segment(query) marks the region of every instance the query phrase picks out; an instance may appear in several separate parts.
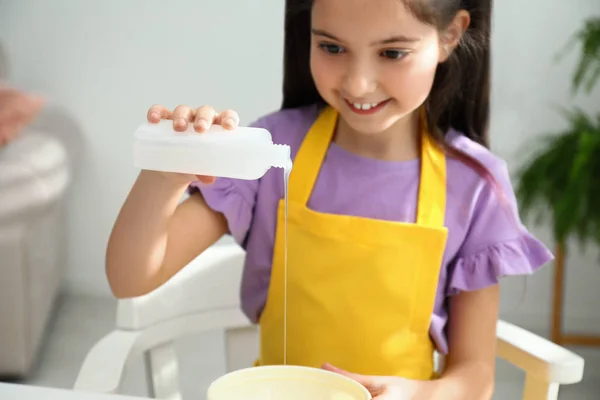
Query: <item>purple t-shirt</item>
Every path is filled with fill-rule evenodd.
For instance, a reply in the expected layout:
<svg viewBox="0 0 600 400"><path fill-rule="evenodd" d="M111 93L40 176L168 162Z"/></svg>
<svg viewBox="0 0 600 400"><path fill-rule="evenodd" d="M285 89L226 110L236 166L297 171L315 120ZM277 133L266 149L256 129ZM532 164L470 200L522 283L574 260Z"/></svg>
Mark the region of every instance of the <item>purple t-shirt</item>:
<svg viewBox="0 0 600 400"><path fill-rule="evenodd" d="M438 284L435 306L431 319L430 333L439 351L447 355L448 347L445 331L448 315L446 298L460 292L480 289L497 283L501 276L532 273L553 258L547 248L533 237L520 222L514 194L505 162L492 154L486 148L455 132L448 132L447 141L478 160L491 172L503 190L504 199L499 199L498 191L472 169L459 161L451 158L447 159L447 199L445 224L449 232ZM393 162L366 158L349 152L331 142L308 204L309 208L318 212L349 215L385 220L408 222L415 222L420 172L420 160ZM225 215L231 235L247 251L241 290L242 309L253 322L257 322L265 304L270 281L278 201L283 198L283 170L272 168L260 180L252 181L218 178L212 186L194 182L191 188L199 188L209 206ZM252 126L264 128L271 132L274 142L290 145L293 158L309 129L318 116L317 105L294 109L277 111L258 119Z"/></svg>

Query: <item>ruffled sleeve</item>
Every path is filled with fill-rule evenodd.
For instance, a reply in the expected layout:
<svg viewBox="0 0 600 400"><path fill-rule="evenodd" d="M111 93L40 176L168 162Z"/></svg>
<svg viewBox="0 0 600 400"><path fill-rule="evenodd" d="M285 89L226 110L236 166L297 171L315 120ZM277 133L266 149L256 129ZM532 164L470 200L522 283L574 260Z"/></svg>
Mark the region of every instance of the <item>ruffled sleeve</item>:
<svg viewBox="0 0 600 400"><path fill-rule="evenodd" d="M518 238L490 246L476 253L456 258L451 269L447 295L455 295L463 291L471 291L481 289L499 283L500 277L519 275L531 275L545 264L554 258L545 246L528 233L523 233Z"/></svg>
<svg viewBox="0 0 600 400"><path fill-rule="evenodd" d="M453 261L449 266L447 288L447 295L455 295L463 291L475 291L499 283L500 278L507 276L524 275L532 274L553 259L553 255L542 242L537 239L524 227L519 218L516 198L510 180L506 164L502 163L491 171L495 179L494 183L483 182L477 197L466 236Z"/></svg>
<svg viewBox="0 0 600 400"><path fill-rule="evenodd" d="M190 184L188 192L193 193L199 191L202 195L208 206L215 211L223 214L227 222L229 232L234 239L240 246L245 247L247 237L252 223L257 194L260 180L244 180L218 177L213 184L206 184L199 182L194 182ZM269 129L266 118L262 118L249 125L251 126Z"/></svg>

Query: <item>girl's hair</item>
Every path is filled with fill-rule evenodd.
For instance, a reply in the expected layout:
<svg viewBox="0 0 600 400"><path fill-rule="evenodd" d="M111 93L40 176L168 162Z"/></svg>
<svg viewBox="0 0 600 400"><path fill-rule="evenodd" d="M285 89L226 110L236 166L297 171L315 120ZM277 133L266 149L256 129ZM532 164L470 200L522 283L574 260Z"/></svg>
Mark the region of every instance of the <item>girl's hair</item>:
<svg viewBox="0 0 600 400"><path fill-rule="evenodd" d="M447 60L438 65L432 90L425 104L428 126L432 136L448 155L458 159L471 167L489 182L496 184L492 175L480 162L458 149L448 145L444 138L450 127L484 146L489 148L488 135L490 85L490 43L492 0L397 0L403 2L420 20L443 31L461 9L470 12L471 22L460 43ZM292 108L324 102L316 88L310 71L311 11L313 0L286 0L284 59L283 108Z"/></svg>

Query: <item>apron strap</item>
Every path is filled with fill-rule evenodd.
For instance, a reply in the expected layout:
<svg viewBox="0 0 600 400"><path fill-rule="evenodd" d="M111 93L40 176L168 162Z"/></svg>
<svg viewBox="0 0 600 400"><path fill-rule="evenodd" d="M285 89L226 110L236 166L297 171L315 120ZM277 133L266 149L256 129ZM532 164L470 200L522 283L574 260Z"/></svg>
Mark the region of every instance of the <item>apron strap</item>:
<svg viewBox="0 0 600 400"><path fill-rule="evenodd" d="M426 127L424 122L421 137L422 144L421 167L421 173L417 214L417 224L432 227L443 227L445 222L446 200L446 181L447 175L445 154L433 140Z"/></svg>
<svg viewBox="0 0 600 400"><path fill-rule="evenodd" d="M290 200L305 205L307 204L313 189L314 183L316 182L323 162L334 134L338 118L338 113L333 107L327 107L323 109L305 137L294 160L289 182L288 195Z"/></svg>

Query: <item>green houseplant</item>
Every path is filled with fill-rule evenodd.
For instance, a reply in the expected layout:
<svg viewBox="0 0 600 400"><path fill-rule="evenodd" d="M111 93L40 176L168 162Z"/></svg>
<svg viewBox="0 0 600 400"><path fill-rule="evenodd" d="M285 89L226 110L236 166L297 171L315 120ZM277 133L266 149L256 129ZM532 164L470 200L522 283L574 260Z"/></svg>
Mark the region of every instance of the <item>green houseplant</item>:
<svg viewBox="0 0 600 400"><path fill-rule="evenodd" d="M517 173L516 192L523 216L535 215L535 222L551 221L555 240L565 249L567 238L572 237L578 238L581 244L592 241L600 246L600 103L598 113L594 118L578 108L564 112L568 122L565 129L545 135L538 150L522 167ZM577 93L583 89L590 94L600 79L600 17L588 20L573 38L581 44L581 54L578 66L572 78L573 93Z"/></svg>
<svg viewBox="0 0 600 400"><path fill-rule="evenodd" d="M546 135L537 151L517 172L515 190L524 219L534 213L536 224L547 220L551 224L556 245L556 254L551 331L551 338L555 343L563 345L583 345L600 346L600 336L565 335L562 331L562 318L564 283L564 266L568 238L577 238L582 246L588 243L594 243L600 246L600 104L595 116L590 116L577 107L565 112L566 128ZM572 87L574 95L584 89L586 94L590 94L600 79L600 16L587 20L568 45L580 44L581 52L578 65L572 77Z"/></svg>

